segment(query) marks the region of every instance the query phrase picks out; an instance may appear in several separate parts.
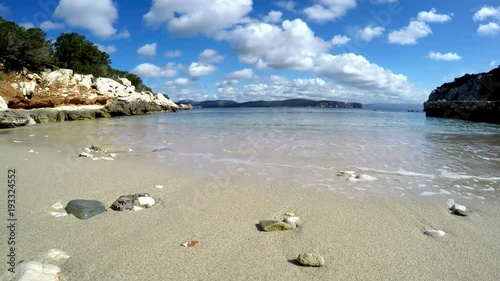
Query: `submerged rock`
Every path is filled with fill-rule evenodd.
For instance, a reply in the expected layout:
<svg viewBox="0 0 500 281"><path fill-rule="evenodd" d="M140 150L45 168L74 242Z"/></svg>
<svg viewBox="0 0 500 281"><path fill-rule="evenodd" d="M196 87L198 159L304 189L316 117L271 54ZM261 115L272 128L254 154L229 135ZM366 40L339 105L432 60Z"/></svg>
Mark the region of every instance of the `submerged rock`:
<svg viewBox="0 0 500 281"><path fill-rule="evenodd" d="M298 255L297 261L301 264L305 266L319 267L324 266L325 262L323 257L319 255L310 253L302 253Z"/></svg>
<svg viewBox="0 0 500 281"><path fill-rule="evenodd" d="M139 194L125 195L121 196L116 200L113 203L110 208L116 211L122 211L139 210L143 208L149 208L155 205L155 200L149 194L145 193L137 193Z"/></svg>
<svg viewBox="0 0 500 281"><path fill-rule="evenodd" d="M457 204L453 204L450 208L450 209L453 213L454 214L462 216L468 216L467 209L465 206Z"/></svg>
<svg viewBox="0 0 500 281"><path fill-rule="evenodd" d="M259 225L261 230L266 232L281 231L290 230L295 228L295 225L289 224L281 221L271 220L263 220L262 222L261 220Z"/></svg>
<svg viewBox="0 0 500 281"><path fill-rule="evenodd" d="M72 214L78 218L83 220L88 219L105 211L105 208L102 202L95 200L89 200L77 199L75 200L71 200L67 205L65 209L67 213Z"/></svg>

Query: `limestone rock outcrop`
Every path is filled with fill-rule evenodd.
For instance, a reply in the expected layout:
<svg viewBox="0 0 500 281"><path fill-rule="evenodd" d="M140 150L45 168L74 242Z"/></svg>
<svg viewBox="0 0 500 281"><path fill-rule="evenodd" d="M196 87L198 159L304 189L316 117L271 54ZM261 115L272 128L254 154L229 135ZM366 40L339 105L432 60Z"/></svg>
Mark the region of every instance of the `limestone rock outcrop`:
<svg viewBox="0 0 500 281"><path fill-rule="evenodd" d="M456 79L452 82L444 84L431 92L428 99L424 104L424 110L427 117L437 117L459 119L500 124L500 66L487 73L483 73L470 75L468 74Z"/></svg>

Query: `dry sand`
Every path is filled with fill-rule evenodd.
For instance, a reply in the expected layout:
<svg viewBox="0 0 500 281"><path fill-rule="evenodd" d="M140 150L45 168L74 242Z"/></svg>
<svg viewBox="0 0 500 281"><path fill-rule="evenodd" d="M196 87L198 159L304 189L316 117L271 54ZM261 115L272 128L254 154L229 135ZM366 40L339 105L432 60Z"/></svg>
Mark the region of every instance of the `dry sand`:
<svg viewBox="0 0 500 281"><path fill-rule="evenodd" d="M50 248L61 248L71 256L67 261L58 263L62 271L63 280L500 280L500 205L495 202L464 202L472 212L467 218L451 215L443 199L415 198L365 198L352 199L324 190L309 190L288 185L270 185L257 179L247 182L236 174L226 176L219 180L195 171L166 169L128 159L120 159L113 161L94 161L58 152L52 147L37 147L35 153L28 153L29 146L0 140L2 201L6 201L6 167L15 168L17 172L17 204L18 212L17 259L48 261L44 256ZM80 220L73 216L54 218L50 213L52 204L60 202L64 205L72 199L96 199L109 206L119 195L146 192L162 201L157 207L135 212L115 212L110 210L89 220ZM285 212L295 212L302 220L300 227L292 231L267 233L259 231L256 225L260 220L278 218ZM296 265L294 260L300 252L313 252L324 256L326 266L319 268L309 268ZM445 237L428 237L422 232L429 228L445 230ZM200 245L195 248L180 247L182 241L200 240ZM2 259L6 259L5 250L7 235L2 231ZM6 223L6 209L2 202L1 213ZM154 189L157 184L163 185L164 189Z"/></svg>

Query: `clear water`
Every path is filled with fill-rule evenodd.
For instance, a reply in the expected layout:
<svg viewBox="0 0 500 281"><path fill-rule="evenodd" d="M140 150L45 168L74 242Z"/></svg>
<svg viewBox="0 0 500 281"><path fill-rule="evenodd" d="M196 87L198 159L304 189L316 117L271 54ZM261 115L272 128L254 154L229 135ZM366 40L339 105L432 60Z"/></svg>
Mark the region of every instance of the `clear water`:
<svg viewBox="0 0 500 281"><path fill-rule="evenodd" d="M247 108L243 109L199 109L175 113L47 124L0 131L0 135L9 141L18 140L37 146L51 146L62 152L78 153L86 146L97 144L107 147L109 151L118 153L118 161L122 158L151 162L157 165L180 168L190 173L216 174L222 171L235 179L243 177L267 182L270 187L276 184L328 190L353 198L361 196L440 196L445 198L500 201L500 126L488 124L425 117L424 113L336 109ZM341 170L349 170L370 175L378 180L368 182L352 182L336 175Z"/></svg>

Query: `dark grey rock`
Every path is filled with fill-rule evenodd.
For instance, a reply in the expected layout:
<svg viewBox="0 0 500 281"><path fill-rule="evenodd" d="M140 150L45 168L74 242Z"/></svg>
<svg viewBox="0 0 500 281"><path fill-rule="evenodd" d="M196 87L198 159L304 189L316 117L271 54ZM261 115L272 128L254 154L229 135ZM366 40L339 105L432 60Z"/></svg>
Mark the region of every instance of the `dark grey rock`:
<svg viewBox="0 0 500 281"><path fill-rule="evenodd" d="M139 203L137 199L140 197L149 197L151 196L147 193L137 193L139 194L125 195L121 196L116 200L113 203L110 207L112 209L116 211L125 211L134 210L134 206L140 207L144 207Z"/></svg>
<svg viewBox="0 0 500 281"><path fill-rule="evenodd" d="M74 199L70 201L65 208L65 209L68 214L72 214L78 218L83 220L88 219L105 211L105 208L102 202L95 200Z"/></svg>
<svg viewBox="0 0 500 281"><path fill-rule="evenodd" d="M12 110L8 109L10 110L4 110L0 111L0 128L13 128L23 126L29 124L30 119L29 115L23 112L16 110Z"/></svg>
<svg viewBox="0 0 500 281"><path fill-rule="evenodd" d="M308 253L302 253L298 255L297 261L301 264L305 266L320 267L324 265L325 263L324 258L321 256L316 254Z"/></svg>

